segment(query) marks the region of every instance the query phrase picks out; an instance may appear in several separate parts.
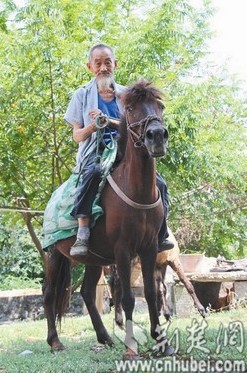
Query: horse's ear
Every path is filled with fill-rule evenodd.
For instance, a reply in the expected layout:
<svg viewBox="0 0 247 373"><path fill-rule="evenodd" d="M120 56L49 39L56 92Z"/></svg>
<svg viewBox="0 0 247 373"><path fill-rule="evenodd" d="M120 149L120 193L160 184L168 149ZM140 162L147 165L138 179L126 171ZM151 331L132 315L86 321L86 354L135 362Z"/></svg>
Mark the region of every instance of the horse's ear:
<svg viewBox="0 0 247 373"><path fill-rule="evenodd" d="M116 97L121 100L123 95L123 92L119 93L116 93Z"/></svg>
<svg viewBox="0 0 247 373"><path fill-rule="evenodd" d="M122 93L116 93L116 97L121 101L122 105L124 105L124 95L125 97L124 92L120 92Z"/></svg>

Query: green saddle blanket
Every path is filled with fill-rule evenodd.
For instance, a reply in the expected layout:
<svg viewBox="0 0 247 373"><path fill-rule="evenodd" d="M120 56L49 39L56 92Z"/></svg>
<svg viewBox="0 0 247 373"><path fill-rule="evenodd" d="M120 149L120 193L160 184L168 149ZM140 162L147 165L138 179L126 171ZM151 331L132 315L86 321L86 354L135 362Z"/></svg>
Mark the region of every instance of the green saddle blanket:
<svg viewBox="0 0 247 373"><path fill-rule="evenodd" d="M76 235L78 228L78 221L72 216L70 214L73 208L77 192L77 185L79 174L73 173L67 181L66 181L54 191L46 207L44 214L42 234L42 246L43 250L47 250L49 246L60 240ZM106 177L110 171L116 158L117 150L117 145L115 141L112 141L111 146L105 149L101 158L102 174L102 180L99 187L99 190L93 205L92 216L92 225L94 225L98 217L103 214L103 209L99 206L99 201L101 193L106 181Z"/></svg>

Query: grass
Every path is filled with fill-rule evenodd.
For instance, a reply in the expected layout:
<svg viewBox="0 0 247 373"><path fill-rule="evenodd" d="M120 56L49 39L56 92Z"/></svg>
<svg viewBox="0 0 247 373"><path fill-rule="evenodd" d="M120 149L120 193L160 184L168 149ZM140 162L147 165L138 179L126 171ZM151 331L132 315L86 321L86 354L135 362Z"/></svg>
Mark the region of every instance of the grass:
<svg viewBox="0 0 247 373"><path fill-rule="evenodd" d="M35 279L37 280L26 278L21 277L17 277L10 275L6 275L8 276L1 276L0 281L0 291L8 290L25 289L31 288L34 289L40 289L43 280L41 279Z"/></svg>
<svg viewBox="0 0 247 373"><path fill-rule="evenodd" d="M105 373L116 372L115 360L121 360L124 349L124 345L114 336L113 313L101 316L109 332L114 337L115 345L112 349L108 347L99 350L95 334L89 316L77 317L68 317L63 320L60 333L60 338L67 348L63 352L52 354L46 340L46 320L13 323L0 325L0 373L18 373L50 373L75 373L79 372L96 373ZM211 313L204 322L200 315L196 314L191 318L181 319L174 318L170 324L166 324L168 338L172 338L172 345L178 348L177 358L186 361L191 354L194 359L211 360L247 360L247 334L243 324L246 319L246 309L217 313ZM149 359L155 342L141 330L149 331L148 315L144 313L135 313L134 318L137 329L137 338L142 343L139 347L141 355ZM191 333L193 327L199 337L196 342L191 342ZM230 325L240 326L240 329L232 330ZM243 335L244 341L244 347L239 346ZM21 355L21 353L28 350L32 353ZM207 353L202 351L203 347L208 349Z"/></svg>

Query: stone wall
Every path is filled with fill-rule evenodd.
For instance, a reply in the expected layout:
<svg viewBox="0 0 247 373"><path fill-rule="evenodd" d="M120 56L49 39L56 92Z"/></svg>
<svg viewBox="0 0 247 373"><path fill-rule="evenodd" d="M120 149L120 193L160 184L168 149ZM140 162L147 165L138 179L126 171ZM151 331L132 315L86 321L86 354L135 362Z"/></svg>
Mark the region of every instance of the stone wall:
<svg viewBox="0 0 247 373"><path fill-rule="evenodd" d="M15 291L4 291L0 292L0 323L11 321L20 320L36 320L44 318L43 296L41 292L36 290L30 289L24 290L26 291L21 290ZM67 312L72 315L79 315L83 313L83 301L81 296L79 292L72 294L70 305Z"/></svg>

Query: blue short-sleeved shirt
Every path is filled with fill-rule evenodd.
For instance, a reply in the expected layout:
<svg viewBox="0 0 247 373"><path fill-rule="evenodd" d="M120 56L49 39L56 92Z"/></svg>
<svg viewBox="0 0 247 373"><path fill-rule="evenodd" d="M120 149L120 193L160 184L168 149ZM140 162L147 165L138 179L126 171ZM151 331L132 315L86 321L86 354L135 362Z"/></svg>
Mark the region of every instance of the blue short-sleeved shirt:
<svg viewBox="0 0 247 373"><path fill-rule="evenodd" d="M109 117L116 118L120 118L120 114L119 109L116 102L116 98L110 101L105 101L98 93L98 109L102 111L101 112ZM105 128L103 137L106 144L110 144L112 137L115 138L118 133L117 129L109 128Z"/></svg>

